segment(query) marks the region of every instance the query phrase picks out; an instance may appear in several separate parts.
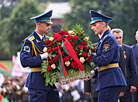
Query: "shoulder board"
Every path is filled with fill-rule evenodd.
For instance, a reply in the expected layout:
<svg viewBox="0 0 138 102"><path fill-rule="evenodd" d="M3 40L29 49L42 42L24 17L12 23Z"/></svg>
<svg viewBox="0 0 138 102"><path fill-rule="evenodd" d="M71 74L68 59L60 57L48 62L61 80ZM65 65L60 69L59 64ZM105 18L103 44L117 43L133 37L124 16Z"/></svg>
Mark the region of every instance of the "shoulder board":
<svg viewBox="0 0 138 102"><path fill-rule="evenodd" d="M106 34L104 37L104 40L107 36Z"/></svg>
<svg viewBox="0 0 138 102"><path fill-rule="evenodd" d="M36 37L32 36L27 39L30 41L31 41L35 39L35 38Z"/></svg>

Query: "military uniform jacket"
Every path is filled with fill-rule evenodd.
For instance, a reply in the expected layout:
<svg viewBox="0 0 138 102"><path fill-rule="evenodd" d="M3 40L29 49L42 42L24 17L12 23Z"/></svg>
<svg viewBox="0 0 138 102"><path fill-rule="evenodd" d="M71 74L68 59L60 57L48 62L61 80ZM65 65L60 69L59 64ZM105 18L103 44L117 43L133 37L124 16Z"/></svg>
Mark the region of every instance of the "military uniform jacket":
<svg viewBox="0 0 138 102"><path fill-rule="evenodd" d="M41 58L40 54L45 53L43 52L44 44L40 38L35 31L32 34L25 39L23 40L22 44L22 48L20 52L21 52L20 56L20 60L23 67L37 68L41 68L42 59ZM40 72L30 72L27 78L26 85L26 87L31 88L41 89L48 90L55 89L55 86L53 87L49 85L47 86L45 86L45 81L44 74L43 74Z"/></svg>
<svg viewBox="0 0 138 102"><path fill-rule="evenodd" d="M110 64L117 63L119 63L119 46L117 41L113 34L112 35L108 29L107 31L105 31L97 46L97 55L92 55L92 56L94 63L98 65L98 67L106 66ZM100 89L112 86L126 86L126 82L123 74L120 68L121 67L114 67L110 68L103 70L98 73L98 78L96 91L99 91ZM98 72L98 68L97 69L96 67L95 72Z"/></svg>
<svg viewBox="0 0 138 102"><path fill-rule="evenodd" d="M137 71L135 59L134 55L133 50L130 46L123 44L122 43L122 47L124 51L124 55L126 62L126 69L127 75L126 73L127 80L126 78L127 84L126 90L130 90L130 86L136 86L137 82Z"/></svg>

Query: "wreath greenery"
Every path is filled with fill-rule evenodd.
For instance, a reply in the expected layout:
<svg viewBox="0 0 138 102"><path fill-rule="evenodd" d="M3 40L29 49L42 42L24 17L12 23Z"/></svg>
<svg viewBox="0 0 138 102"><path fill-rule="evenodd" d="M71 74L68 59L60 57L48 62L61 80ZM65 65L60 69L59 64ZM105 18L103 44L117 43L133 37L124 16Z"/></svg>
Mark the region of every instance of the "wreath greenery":
<svg viewBox="0 0 138 102"><path fill-rule="evenodd" d="M92 46L94 47L90 46L93 44L89 41L89 36L84 32L83 27L77 24L71 28L73 29L69 31L68 27L64 25L62 26L60 32L59 30L58 34L53 32L49 37L43 40L45 44L44 46L46 47L43 49L49 53L48 59L44 60L43 61L41 69L44 74L46 85L50 84L51 85L60 80L62 80L61 77L68 78L78 77L79 76L81 71L83 71L85 72L85 76L88 76L91 70L94 69L95 64L94 63L92 60L91 54L96 52L96 47Z"/></svg>

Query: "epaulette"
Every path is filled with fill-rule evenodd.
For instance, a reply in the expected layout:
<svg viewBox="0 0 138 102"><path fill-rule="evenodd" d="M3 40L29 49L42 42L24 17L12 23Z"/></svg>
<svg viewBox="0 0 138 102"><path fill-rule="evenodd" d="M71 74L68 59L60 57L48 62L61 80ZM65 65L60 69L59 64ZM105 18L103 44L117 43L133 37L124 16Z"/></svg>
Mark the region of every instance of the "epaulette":
<svg viewBox="0 0 138 102"><path fill-rule="evenodd" d="M33 36L31 36L25 39L22 47L20 51L20 54L24 46L27 39L30 41L34 40L36 38Z"/></svg>
<svg viewBox="0 0 138 102"><path fill-rule="evenodd" d="M107 36L106 34L104 37L104 40Z"/></svg>
<svg viewBox="0 0 138 102"><path fill-rule="evenodd" d="M108 36L106 35L99 41L102 42L102 40L106 38Z"/></svg>
<svg viewBox="0 0 138 102"><path fill-rule="evenodd" d="M31 41L35 39L35 38L36 37L32 36L27 39L30 41Z"/></svg>

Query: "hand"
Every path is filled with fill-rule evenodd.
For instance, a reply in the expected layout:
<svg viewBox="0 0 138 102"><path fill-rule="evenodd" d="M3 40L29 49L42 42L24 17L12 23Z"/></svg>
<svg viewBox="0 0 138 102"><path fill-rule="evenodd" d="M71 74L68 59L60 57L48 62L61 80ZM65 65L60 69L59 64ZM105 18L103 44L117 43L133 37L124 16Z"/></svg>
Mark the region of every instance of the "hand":
<svg viewBox="0 0 138 102"><path fill-rule="evenodd" d="M84 92L88 95L90 95L92 93L90 92Z"/></svg>
<svg viewBox="0 0 138 102"><path fill-rule="evenodd" d="M132 92L136 92L137 91L137 87L133 86L131 86L130 90L130 94Z"/></svg>
<svg viewBox="0 0 138 102"><path fill-rule="evenodd" d="M120 97L124 96L124 92L120 92L119 97Z"/></svg>
<svg viewBox="0 0 138 102"><path fill-rule="evenodd" d="M94 55L96 55L96 53L91 53Z"/></svg>
<svg viewBox="0 0 138 102"><path fill-rule="evenodd" d="M44 54L40 54L42 60L47 58L48 57L48 53L46 51Z"/></svg>

